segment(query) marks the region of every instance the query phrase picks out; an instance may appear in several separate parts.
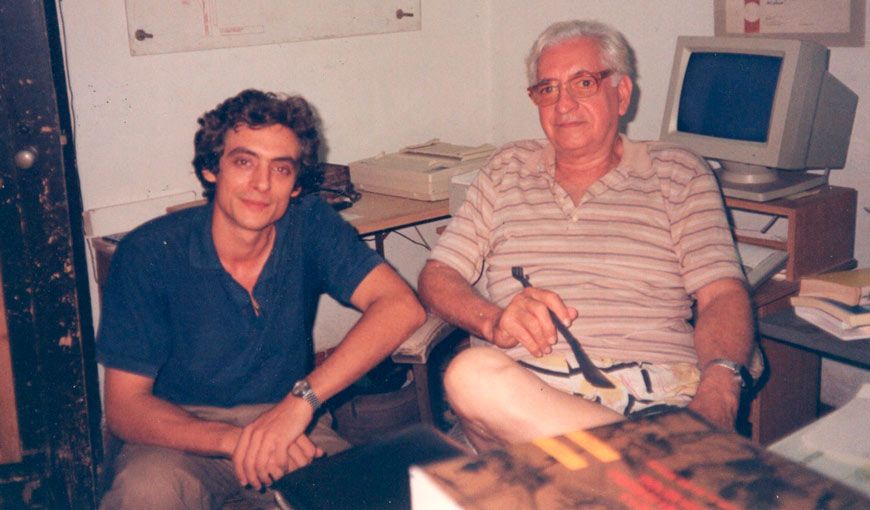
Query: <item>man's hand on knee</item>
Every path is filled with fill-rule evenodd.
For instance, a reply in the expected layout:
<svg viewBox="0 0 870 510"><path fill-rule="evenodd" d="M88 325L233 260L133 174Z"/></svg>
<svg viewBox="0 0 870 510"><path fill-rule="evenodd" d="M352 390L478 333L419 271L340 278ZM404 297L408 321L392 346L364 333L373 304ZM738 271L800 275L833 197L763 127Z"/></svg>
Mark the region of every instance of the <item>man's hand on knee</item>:
<svg viewBox="0 0 870 510"><path fill-rule="evenodd" d="M258 489L271 483L291 470L308 464L316 456L322 455L322 451L314 445L303 433L312 418L312 410L309 403L294 397L278 404L244 428L232 457L237 478L242 485Z"/></svg>

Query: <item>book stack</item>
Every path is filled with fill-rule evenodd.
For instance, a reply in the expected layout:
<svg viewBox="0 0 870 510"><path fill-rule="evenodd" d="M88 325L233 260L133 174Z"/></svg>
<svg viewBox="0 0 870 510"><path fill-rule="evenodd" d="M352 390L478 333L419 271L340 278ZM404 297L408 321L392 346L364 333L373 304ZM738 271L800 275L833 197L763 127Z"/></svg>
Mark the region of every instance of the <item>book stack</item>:
<svg viewBox="0 0 870 510"><path fill-rule="evenodd" d="M798 294L790 299L796 315L843 340L870 339L870 268L864 268L847 271L840 271L801 278Z"/></svg>

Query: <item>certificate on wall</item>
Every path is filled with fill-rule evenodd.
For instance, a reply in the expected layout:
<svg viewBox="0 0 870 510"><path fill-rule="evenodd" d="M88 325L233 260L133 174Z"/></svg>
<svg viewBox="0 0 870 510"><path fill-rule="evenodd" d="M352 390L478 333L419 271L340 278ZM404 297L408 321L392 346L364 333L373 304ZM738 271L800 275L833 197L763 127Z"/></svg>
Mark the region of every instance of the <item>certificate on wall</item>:
<svg viewBox="0 0 870 510"><path fill-rule="evenodd" d="M316 0L126 0L127 23L130 52L133 56L197 50L271 44L362 35L421 30L420 0Z"/></svg>
<svg viewBox="0 0 870 510"><path fill-rule="evenodd" d="M813 40L829 46L864 46L865 0L715 0L715 35L785 37Z"/></svg>

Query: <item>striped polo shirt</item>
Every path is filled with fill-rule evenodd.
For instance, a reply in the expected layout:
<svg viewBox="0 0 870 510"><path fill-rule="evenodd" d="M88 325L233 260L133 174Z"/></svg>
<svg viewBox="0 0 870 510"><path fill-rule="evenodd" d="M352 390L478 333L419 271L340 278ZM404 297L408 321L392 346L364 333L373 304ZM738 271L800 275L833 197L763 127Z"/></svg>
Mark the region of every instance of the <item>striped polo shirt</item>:
<svg viewBox="0 0 870 510"><path fill-rule="evenodd" d="M456 269L469 283L476 280L485 266L487 294L497 305L505 307L522 286L511 275L511 266L521 266L533 285L553 291L580 314L570 328L591 356L622 360L658 362L697 362L689 320L692 316L693 294L702 287L721 278L743 279L717 183L709 167L701 158L683 149L656 142L634 142L623 137L624 153L619 165L590 186L577 206L555 179L555 152L547 140L527 140L506 145L492 157L469 188L466 198L429 257ZM522 345L507 351L514 359L527 354ZM563 340L553 348L569 350Z"/></svg>

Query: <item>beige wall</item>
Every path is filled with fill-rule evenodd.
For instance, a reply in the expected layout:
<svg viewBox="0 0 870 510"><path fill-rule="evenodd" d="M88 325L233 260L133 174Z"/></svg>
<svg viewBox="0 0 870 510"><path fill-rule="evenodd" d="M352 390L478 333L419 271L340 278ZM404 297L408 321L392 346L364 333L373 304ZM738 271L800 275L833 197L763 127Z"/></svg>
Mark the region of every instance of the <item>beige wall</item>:
<svg viewBox="0 0 870 510"><path fill-rule="evenodd" d="M540 136L534 109L525 96L523 60L532 38L551 21L576 17L596 18L622 28L637 54L639 65L639 106L627 132L636 139L657 137L675 39L678 34L712 35L713 1L677 0L603 2L596 0L544 0L532 3L520 0L423 0L422 31L138 57L128 55L124 3L95 0L61 1L72 99L75 114L77 152L86 209L199 189L189 165L196 116L226 97L248 86L303 94L316 106L323 120L329 160L342 163L434 137L463 143L502 142L521 137ZM860 205L870 205L870 105L861 100L846 169L833 172L832 183L858 188ZM862 98L870 98L870 50L866 48L832 48L830 69ZM862 265L870 265L870 235L859 235L855 253ZM870 213L860 212L858 232L870 232Z"/></svg>
<svg viewBox="0 0 870 510"><path fill-rule="evenodd" d="M636 51L639 64L639 106L627 132L636 139L654 138L658 135L676 35L712 35L713 0L539 0L422 0L422 31L140 57L129 56L123 1L61 0L71 97L75 116L77 155L86 209L141 200L200 188L189 165L196 117L223 99L248 86L302 94L316 106L323 121L329 161L343 163L435 137L458 143L502 143L516 138L541 136L534 108L526 98L523 59L535 35L552 21L579 17L596 18L621 28ZM830 69L861 97L846 169L833 172L832 183L859 189L859 206L870 206L870 52L865 48L832 48ZM387 241L387 255L409 281L414 281L427 251L393 235ZM327 302L323 308L330 321L318 321L316 334L322 346L334 343L356 315ZM859 209L856 255L861 265L870 267L870 214ZM422 232L431 244L437 238L431 225Z"/></svg>

